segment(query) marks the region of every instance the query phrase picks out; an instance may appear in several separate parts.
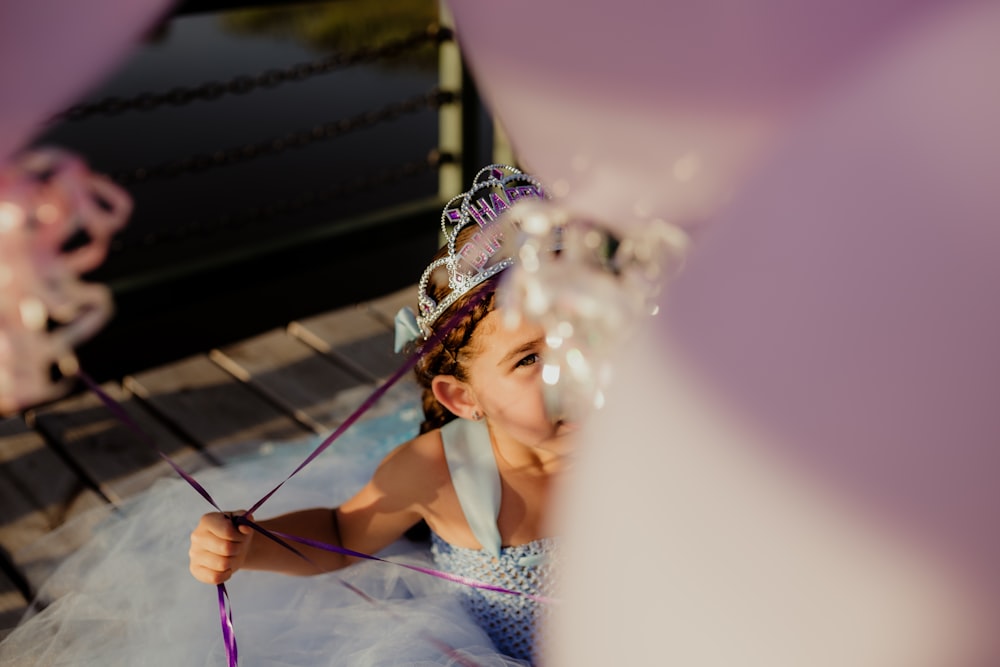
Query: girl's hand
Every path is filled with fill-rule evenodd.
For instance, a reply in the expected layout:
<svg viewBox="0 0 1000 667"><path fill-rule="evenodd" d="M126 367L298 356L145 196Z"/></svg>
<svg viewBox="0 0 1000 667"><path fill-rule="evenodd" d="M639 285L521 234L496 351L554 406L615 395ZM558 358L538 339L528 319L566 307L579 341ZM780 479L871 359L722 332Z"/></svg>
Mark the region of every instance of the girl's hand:
<svg viewBox="0 0 1000 667"><path fill-rule="evenodd" d="M251 546L254 530L248 526L242 525L238 528L234 526L229 514L214 512L202 516L197 526L190 536L189 569L196 580L209 584L217 584L225 582L243 565ZM246 517L252 520L252 516Z"/></svg>

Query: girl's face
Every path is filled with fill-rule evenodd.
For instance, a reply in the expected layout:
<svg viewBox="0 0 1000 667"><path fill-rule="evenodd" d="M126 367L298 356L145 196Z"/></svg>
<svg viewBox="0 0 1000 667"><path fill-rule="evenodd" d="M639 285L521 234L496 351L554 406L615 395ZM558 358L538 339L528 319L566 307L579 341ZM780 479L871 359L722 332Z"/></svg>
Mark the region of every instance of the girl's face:
<svg viewBox="0 0 1000 667"><path fill-rule="evenodd" d="M471 339L472 362L468 364L468 382L493 429L521 444L562 453L566 446L564 437L575 429L571 424L551 420L545 409L542 392L541 355L545 347L544 331L540 326L524 322L514 330L505 328L500 311L494 310L479 323Z"/></svg>

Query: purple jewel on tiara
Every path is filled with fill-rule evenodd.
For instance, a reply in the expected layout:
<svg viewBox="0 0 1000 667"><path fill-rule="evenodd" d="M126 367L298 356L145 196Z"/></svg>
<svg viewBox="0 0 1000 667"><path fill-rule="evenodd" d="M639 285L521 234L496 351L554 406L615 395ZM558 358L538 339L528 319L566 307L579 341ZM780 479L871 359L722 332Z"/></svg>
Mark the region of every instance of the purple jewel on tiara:
<svg viewBox="0 0 1000 667"><path fill-rule="evenodd" d="M515 259L504 249L504 234L517 230L517 218L510 213L518 201L529 198L546 198L545 190L535 178L507 165L495 164L483 168L477 173L470 190L451 199L444 207L441 218L442 231L447 241L448 252L444 257L431 263L424 272L418 286L418 324L425 337L429 335L434 322L459 298L485 280L512 265ZM442 266L448 271L450 292L439 304L429 295L428 288L431 274ZM459 232L470 224L476 224L481 229L461 247L456 247Z"/></svg>

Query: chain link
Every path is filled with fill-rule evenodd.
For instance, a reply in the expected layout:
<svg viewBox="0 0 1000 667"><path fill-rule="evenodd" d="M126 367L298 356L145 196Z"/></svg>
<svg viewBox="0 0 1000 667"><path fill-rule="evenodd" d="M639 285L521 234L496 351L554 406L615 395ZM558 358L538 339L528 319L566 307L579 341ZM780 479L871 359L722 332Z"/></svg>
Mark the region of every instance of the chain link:
<svg viewBox="0 0 1000 667"><path fill-rule="evenodd" d="M150 232L139 238L131 239L119 237L113 240L111 249L114 253L138 247L148 247L166 242L176 242L195 235L202 236L223 231L233 231L282 216L289 216L325 205L333 201L412 178L455 161L455 156L449 153L441 153L434 149L423 159L389 167L319 190L307 190L285 199L277 199L260 206L253 206L234 212L224 213L210 220L194 219L163 232Z"/></svg>
<svg viewBox="0 0 1000 667"><path fill-rule="evenodd" d="M313 144L330 140L348 133L426 109L435 109L458 100L455 93L435 89L430 92L392 103L381 108L367 111L348 118L318 124L310 129L297 130L281 136L235 147L202 153L149 166L141 166L112 172L111 177L120 184L126 186L162 178L171 178L191 173L202 173L208 170L247 162L279 154L290 149L300 149Z"/></svg>
<svg viewBox="0 0 1000 667"><path fill-rule="evenodd" d="M352 52L334 54L315 61L300 63L284 69L271 69L254 76L241 75L223 82L211 81L190 87L176 87L162 93L146 92L127 98L111 96L93 103L77 105L67 109L53 118L51 122L75 122L99 115L116 116L129 111L149 111L166 106L182 106L197 101L210 101L231 95L245 95L257 89L269 89L286 83L300 81L316 76L323 75L352 66L397 56L429 42L441 43L453 39L453 32L448 28L433 24L426 28L376 48L363 48Z"/></svg>

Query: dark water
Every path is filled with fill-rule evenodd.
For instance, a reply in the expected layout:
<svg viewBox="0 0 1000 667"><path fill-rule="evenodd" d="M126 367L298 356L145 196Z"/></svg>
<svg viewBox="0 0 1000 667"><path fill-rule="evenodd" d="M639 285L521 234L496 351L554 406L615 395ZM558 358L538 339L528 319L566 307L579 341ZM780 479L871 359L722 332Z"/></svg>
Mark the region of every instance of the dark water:
<svg viewBox="0 0 1000 667"><path fill-rule="evenodd" d="M438 113L428 108L336 138L234 165L127 184L136 210L105 264L90 277L114 286L118 313L110 326L80 350L82 365L101 379L133 372L236 340L304 316L373 297L415 282L436 244L436 214L399 219L393 224L357 230L357 217L437 196L437 175L434 169L349 196L336 196L338 183L378 180L378 171L409 163L422 163L438 143ZM38 143L52 143L81 153L97 172L124 173L187 157L246 146L363 113L431 90L437 85L438 69L403 62L361 65L301 81L180 106L96 116L55 126ZM141 46L88 100L130 96L279 69L324 57L328 54L293 39L226 31L219 12L174 16L155 39ZM284 246L301 231L313 230L334 240L289 249Z"/></svg>
<svg viewBox="0 0 1000 667"><path fill-rule="evenodd" d="M248 235L263 237L274 231L334 221L437 192L436 176L432 173L340 200L329 206L299 207L293 214L253 215L252 211L329 190L338 183L369 178L383 168L422 160L437 144L437 113L432 109L425 110L298 149L217 168L126 185L137 203L134 216L117 247L145 260L192 235L201 243L208 241L205 229L233 236L227 243L235 245ZM266 143L289 134L358 115L432 90L437 82L437 70L396 63L355 66L328 74L212 100L113 115L97 115L56 126L42 141L68 147L84 155L95 170L111 173L128 172L194 156ZM182 15L171 20L158 40L143 45L91 99L98 100L108 96L127 98L146 92L163 92L176 87L218 82L317 60L327 54L290 39L240 34L225 29L221 13ZM137 269L137 262L113 256L100 274L104 279ZM200 254L196 245L186 251Z"/></svg>

